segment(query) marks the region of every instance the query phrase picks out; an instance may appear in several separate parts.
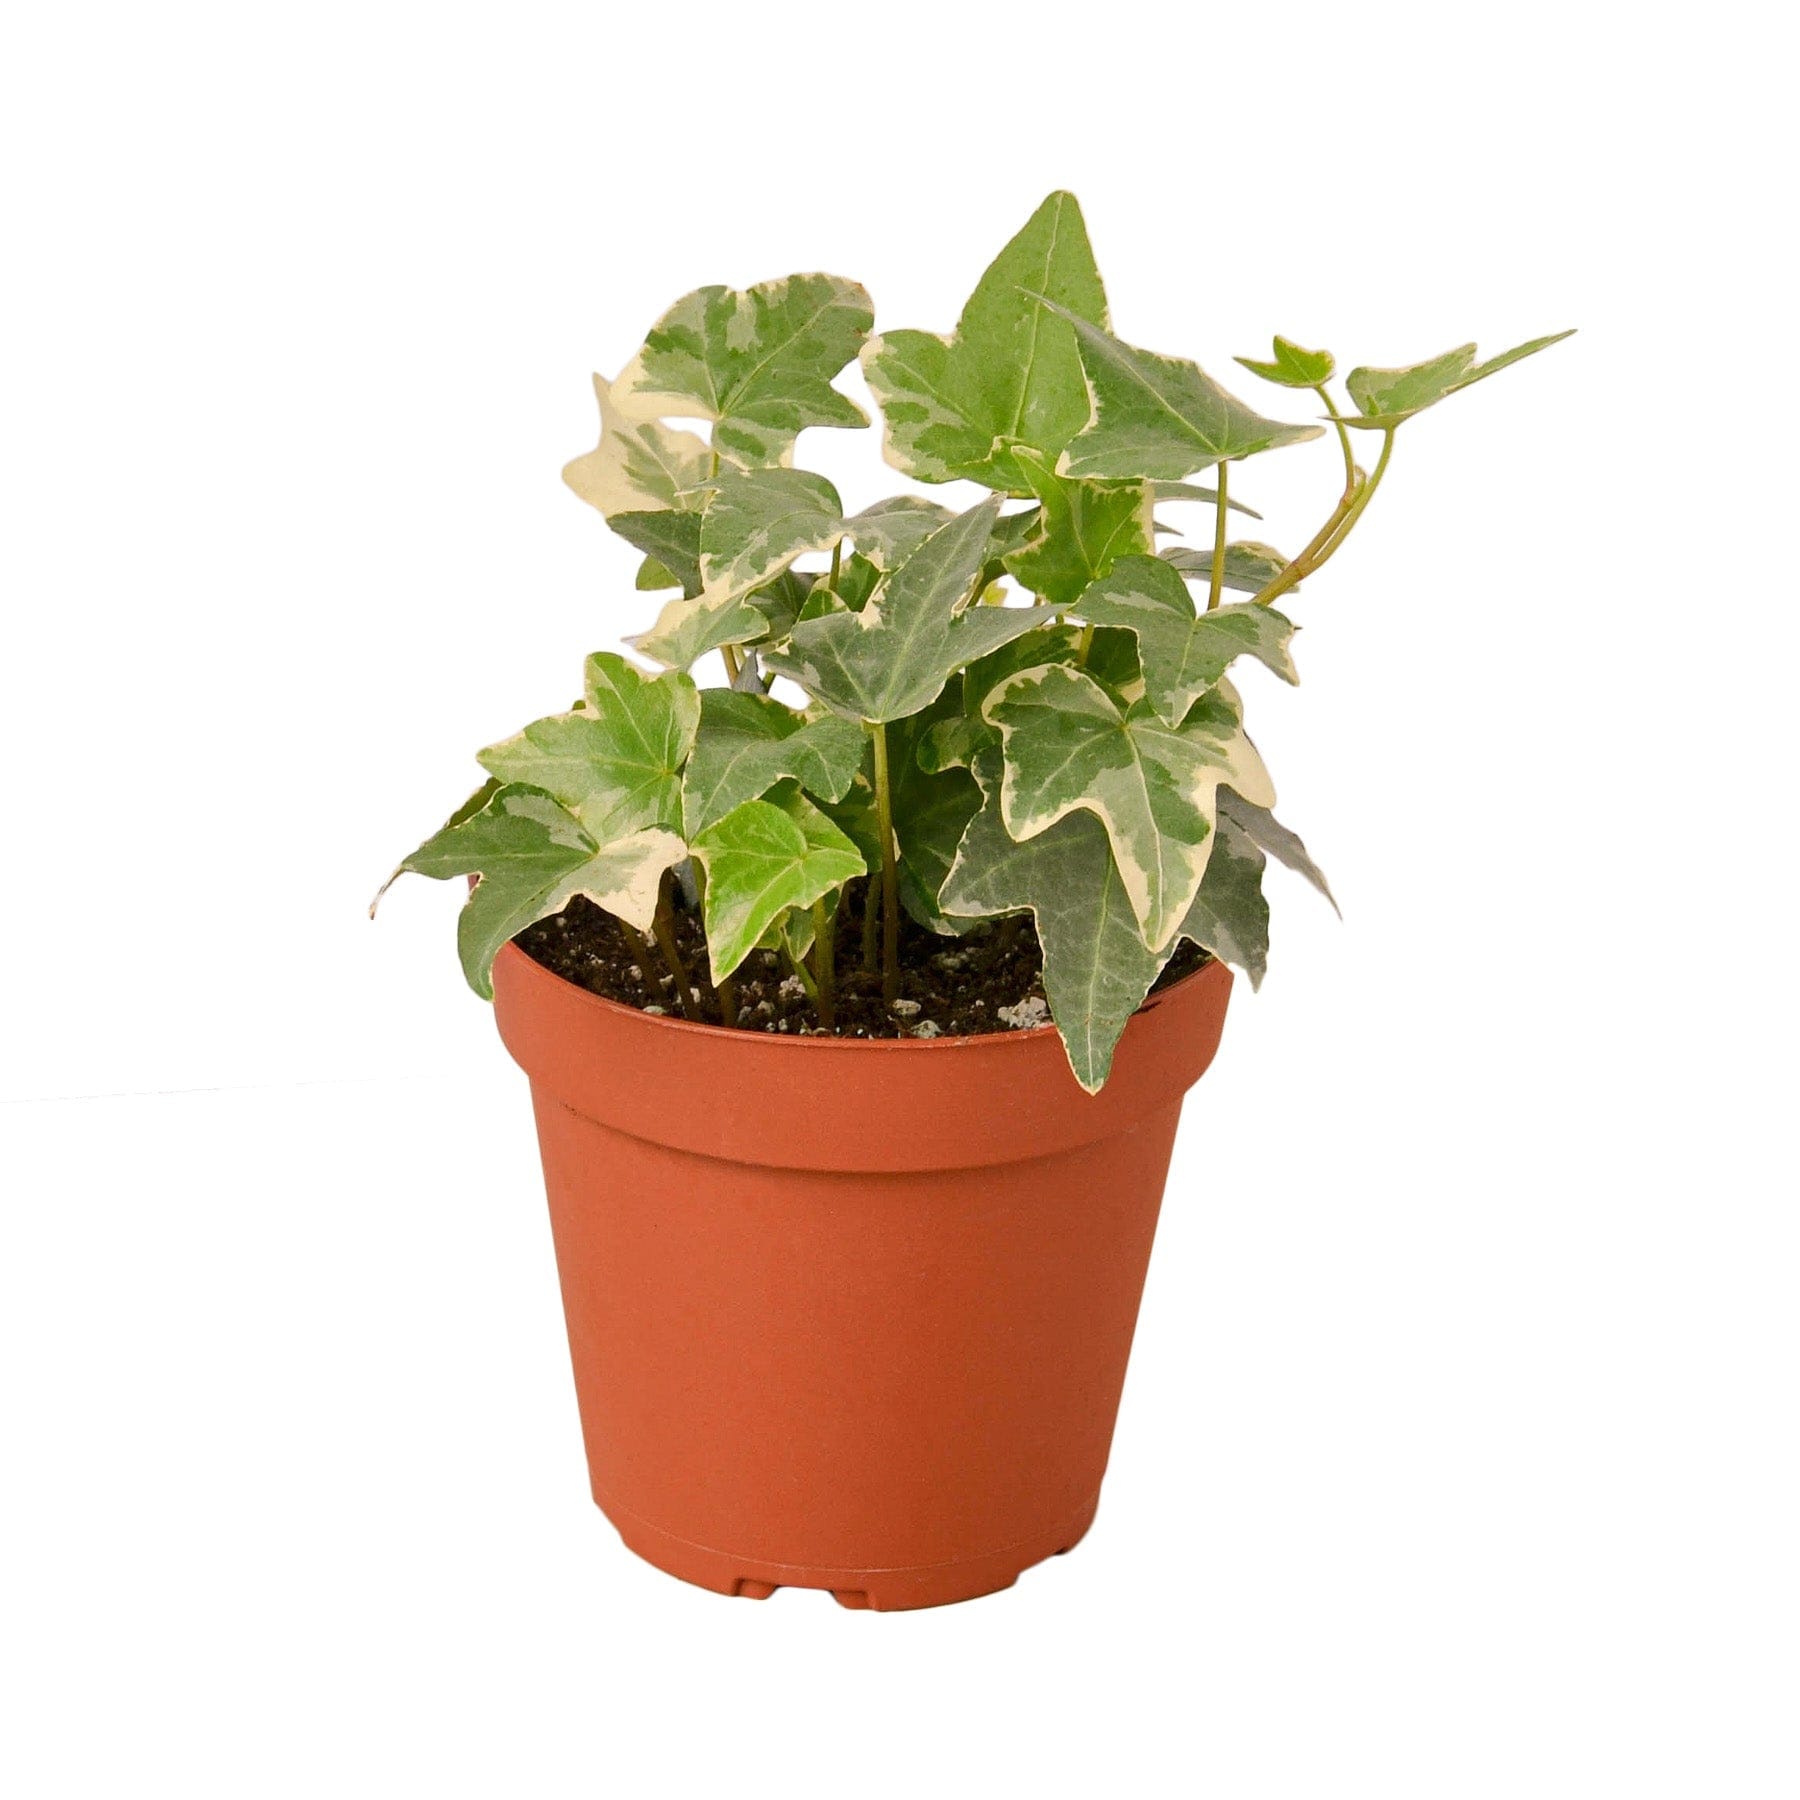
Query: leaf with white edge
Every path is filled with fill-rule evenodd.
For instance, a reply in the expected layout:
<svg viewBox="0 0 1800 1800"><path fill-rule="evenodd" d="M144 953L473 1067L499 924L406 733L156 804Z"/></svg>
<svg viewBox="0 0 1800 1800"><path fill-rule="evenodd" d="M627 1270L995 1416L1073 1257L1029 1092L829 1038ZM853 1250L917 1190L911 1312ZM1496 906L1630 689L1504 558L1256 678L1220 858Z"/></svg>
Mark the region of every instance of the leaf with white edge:
<svg viewBox="0 0 1800 1800"><path fill-rule="evenodd" d="M1036 530L1024 547L1005 556L1004 567L1024 585L1059 608L1068 606L1121 555L1147 552L1152 548L1150 484L1140 481L1084 481L1057 475L1043 458L1021 450L1015 460L1039 499Z"/></svg>
<svg viewBox="0 0 1800 1800"><path fill-rule="evenodd" d="M704 593L693 599L672 599L664 605L650 631L624 639L630 647L671 669L685 670L711 650L759 641L770 629L767 616L742 595L709 595Z"/></svg>
<svg viewBox="0 0 1800 1800"><path fill-rule="evenodd" d="M1221 586L1244 592L1257 593L1287 567L1287 559L1267 544L1247 540L1227 546ZM1162 552L1162 559L1189 579L1210 581L1213 563L1213 550L1176 546ZM1290 591L1298 591L1301 584L1295 581Z"/></svg>
<svg viewBox="0 0 1800 1800"><path fill-rule="evenodd" d="M1344 424L1365 429L1390 430L1449 396L1568 337L1572 329L1529 341L1479 364L1475 344L1466 344L1427 361L1399 368L1358 367L1346 377L1346 387L1358 411L1345 417Z"/></svg>
<svg viewBox="0 0 1800 1800"><path fill-rule="evenodd" d="M766 619L766 637L772 644L783 641L818 589L818 580L809 572L797 571L790 567L765 584L744 597L745 602Z"/></svg>
<svg viewBox="0 0 1800 1800"><path fill-rule="evenodd" d="M458 919L459 952L468 984L485 999L492 999L491 966L502 946L534 921L561 911L575 895L582 895L641 930L650 929L662 872L688 853L681 837L660 829L639 830L602 847L552 795L534 787L506 782L487 790L483 805L471 812L467 806L402 862L382 891L404 871L441 879L473 875L479 877Z"/></svg>
<svg viewBox="0 0 1800 1800"><path fill-rule="evenodd" d="M1043 622L1043 609L969 606L999 506L995 499L953 518L918 546L859 612L836 612L796 623L786 649L768 653L768 667L798 682L832 710L868 724L904 718L931 704L954 671Z"/></svg>
<svg viewBox="0 0 1800 1800"><path fill-rule="evenodd" d="M701 720L683 778L683 822L690 840L746 800L761 797L782 780L793 779L818 799L841 801L861 767L867 745L867 734L856 724L830 713L809 721L776 699L715 688L701 692Z"/></svg>
<svg viewBox="0 0 1800 1800"><path fill-rule="evenodd" d="M1299 389L1316 389L1329 380L1335 371L1335 359L1329 351L1306 349L1278 334L1273 339L1272 360L1265 361L1239 356L1233 359L1259 377L1280 386Z"/></svg>
<svg viewBox="0 0 1800 1800"><path fill-rule="evenodd" d="M1131 906L1151 950L1166 949L1197 892L1213 840L1217 789L1225 782L1262 803L1273 803L1273 789L1259 756L1243 732L1237 695L1224 682L1203 694L1179 726L1167 725L1145 701L1124 709L1087 673L1058 664L1024 671L997 687L984 704L983 717L1000 729L1004 747L1003 816L1010 835L1023 843L1080 809L1092 813L1104 827Z"/></svg>
<svg viewBox="0 0 1800 1800"><path fill-rule="evenodd" d="M1202 502L1216 507L1218 497L1216 489L1178 481L1158 480L1151 483L1153 498L1156 502L1175 501ZM1227 497L1227 509L1260 521L1263 515L1234 497Z"/></svg>
<svg viewBox="0 0 1800 1800"><path fill-rule="evenodd" d="M1076 316L1103 325L1107 320L1105 295L1078 204L1072 194L1049 195L984 273L949 338L911 329L889 332L870 340L861 354L865 376L885 414L884 453L891 466L929 483L965 478L1005 491L1023 491L1009 446L1023 442L1054 459L1089 418L1089 400L1082 365L1069 324L1045 311L1042 295Z"/></svg>
<svg viewBox="0 0 1800 1800"><path fill-rule="evenodd" d="M583 709L538 720L513 737L480 751L477 761L498 780L540 788L566 807L598 845L650 827L678 832L681 825L681 773L700 720L700 694L687 676L672 671L650 678L613 653L598 652L587 659Z"/></svg>
<svg viewBox="0 0 1800 1800"><path fill-rule="evenodd" d="M703 440L689 432L671 429L648 417L629 413L618 404L617 386L597 374L592 378L602 420L602 435L596 449L569 462L561 473L572 491L611 520L616 514L681 509L689 503L684 496L710 475L714 457Z"/></svg>
<svg viewBox="0 0 1800 1800"><path fill-rule="evenodd" d="M876 503L844 521L846 533L867 558L884 571L897 567L921 542L955 516L951 509L920 496L900 495Z"/></svg>
<svg viewBox="0 0 1800 1800"><path fill-rule="evenodd" d="M1263 852L1226 811L1223 789L1214 846L1197 895L1182 923L1178 936L1196 943L1220 960L1244 970L1254 988L1259 988L1266 972L1269 936L1269 908L1261 886L1266 861Z"/></svg>
<svg viewBox="0 0 1800 1800"><path fill-rule="evenodd" d="M613 405L633 418L691 417L712 421L712 447L745 467L769 467L789 462L797 433L810 426L859 427L869 422L860 408L830 384L856 354L874 320L867 292L858 284L828 274L797 274L739 291L716 285L701 288L677 301L652 328L642 349L612 387Z"/></svg>
<svg viewBox="0 0 1800 1800"><path fill-rule="evenodd" d="M1341 911L1322 871L1311 857L1300 837L1277 820L1269 810L1246 799L1228 788L1221 788L1218 803L1221 820L1229 818L1240 831L1260 848L1308 881L1330 903L1341 918Z"/></svg>
<svg viewBox="0 0 1800 1800"><path fill-rule="evenodd" d="M804 471L778 468L744 472L724 470L713 480L701 522L698 561L705 596L741 595L771 580L805 552L830 549L844 534L845 524L837 491L827 479Z"/></svg>
<svg viewBox="0 0 1800 1800"><path fill-rule="evenodd" d="M789 908L805 907L867 870L863 854L830 819L796 792L777 800L755 799L744 802L696 836L691 851L705 871L704 918L710 968L715 982L733 973L777 918Z"/></svg>
<svg viewBox="0 0 1800 1800"><path fill-rule="evenodd" d="M1000 756L989 750L975 768L984 802L967 828L939 899L945 913L974 919L1031 911L1042 951L1044 991L1076 1079L1087 1092L1097 1092L1108 1076L1118 1036L1153 984L1166 958L1146 948L1102 826L1087 813L1074 813L1026 842L1015 841L1002 819Z"/></svg>
<svg viewBox="0 0 1800 1800"><path fill-rule="evenodd" d="M1236 602L1196 614L1195 602L1168 553L1163 558L1125 557L1081 596L1074 610L1089 623L1122 629L1136 635L1146 697L1156 712L1169 725L1180 725L1200 695L1215 685L1238 655L1251 654L1291 685L1299 680L1288 648L1297 627L1275 608Z"/></svg>
<svg viewBox="0 0 1800 1800"><path fill-rule="evenodd" d="M668 510L617 513L607 520L613 530L665 570L673 579L657 584L663 586L679 586L687 598L697 597L703 587L699 562L702 520L699 511Z"/></svg>
<svg viewBox="0 0 1800 1800"><path fill-rule="evenodd" d="M1086 429L1072 439L1057 468L1067 475L1093 477L1148 477L1177 480L1220 463L1320 436L1322 427L1290 425L1263 417L1223 389L1192 362L1130 347L1091 323L1064 313L1077 333L1093 397L1094 417Z"/></svg>

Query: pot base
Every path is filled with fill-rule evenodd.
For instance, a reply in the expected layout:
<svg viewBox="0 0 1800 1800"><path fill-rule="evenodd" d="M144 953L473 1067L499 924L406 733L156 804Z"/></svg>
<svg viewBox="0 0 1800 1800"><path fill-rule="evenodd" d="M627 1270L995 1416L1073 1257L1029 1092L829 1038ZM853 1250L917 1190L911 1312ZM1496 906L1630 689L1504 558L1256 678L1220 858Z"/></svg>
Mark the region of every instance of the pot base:
<svg viewBox="0 0 1800 1800"><path fill-rule="evenodd" d="M1011 1587L1024 1570L1076 1546L1092 1524L1098 1503L1097 1494L1071 1520L1031 1539L970 1559L915 1568L852 1569L820 1568L757 1561L683 1540L597 1496L597 1504L630 1550L654 1567L689 1583L727 1596L766 1599L781 1586L829 1590L840 1605L853 1610L898 1611L945 1605L977 1598Z"/></svg>

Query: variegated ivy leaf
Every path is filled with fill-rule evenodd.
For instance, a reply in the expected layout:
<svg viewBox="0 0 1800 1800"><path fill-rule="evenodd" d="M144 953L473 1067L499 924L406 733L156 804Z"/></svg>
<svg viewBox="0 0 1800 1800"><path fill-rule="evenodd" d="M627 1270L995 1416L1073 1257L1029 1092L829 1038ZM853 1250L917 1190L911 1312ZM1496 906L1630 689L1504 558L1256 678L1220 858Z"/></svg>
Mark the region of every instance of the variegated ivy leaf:
<svg viewBox="0 0 1800 1800"><path fill-rule="evenodd" d="M711 473L715 459L705 443L692 433L669 428L619 405L616 385L595 374L593 380L602 420L602 434L597 448L565 465L564 481L580 497L612 520L615 515L678 509L691 503L684 497Z"/></svg>
<svg viewBox="0 0 1800 1800"><path fill-rule="evenodd" d="M1119 628L1136 635L1146 698L1156 713L1169 725L1181 724L1200 695L1215 685L1238 655L1251 654L1291 685L1299 680L1288 648L1296 626L1272 607L1235 603L1196 613L1194 600L1173 564L1175 552L1160 558L1136 556L1124 558L1082 595L1074 610L1092 624Z"/></svg>
<svg viewBox="0 0 1800 1800"><path fill-rule="evenodd" d="M805 907L867 870L863 854L830 819L795 790L775 799L748 799L701 832L693 841L692 853L705 870L704 917L710 967L715 982L733 973L778 917L788 909Z"/></svg>
<svg viewBox="0 0 1800 1800"><path fill-rule="evenodd" d="M928 727L920 734L916 756L920 768L930 773L972 767L983 747L1000 743L997 731L982 715L983 704L994 689L1017 672L1049 663L1076 663L1082 634L1076 627L1050 622L970 664L955 684L959 705L933 709Z"/></svg>
<svg viewBox="0 0 1800 1800"><path fill-rule="evenodd" d="M1220 463L1322 435L1320 426L1294 426L1265 418L1228 393L1192 362L1133 348L1090 322L1064 312L1077 334L1093 398L1094 420L1070 442L1058 466L1064 474L1091 477L1150 477L1177 480Z"/></svg>
<svg viewBox="0 0 1800 1800"><path fill-rule="evenodd" d="M1088 393L1073 334L1062 318L1045 313L1043 295L1078 318L1106 324L1105 296L1077 201L1071 193L1051 193L985 272L949 338L909 329L871 338L862 355L864 373L885 414L884 453L889 464L918 479L936 483L964 477L1007 492L1025 492L1010 447L1022 443L1054 458L1089 419Z"/></svg>
<svg viewBox="0 0 1800 1800"><path fill-rule="evenodd" d="M607 520L611 528L667 573L671 579L656 581L656 587L679 586L687 598L695 597L701 592L700 555L702 519L699 511L667 510L617 513ZM648 585L640 571L639 588Z"/></svg>
<svg viewBox="0 0 1800 1800"><path fill-rule="evenodd" d="M1262 850L1227 812L1228 790L1221 790L1214 846L1196 897L1181 925L1178 937L1195 942L1219 959L1244 970L1255 990L1266 974L1269 934L1269 908L1261 887L1266 862Z"/></svg>
<svg viewBox="0 0 1800 1800"><path fill-rule="evenodd" d="M1071 479L1055 473L1044 458L1021 449L1014 460L1039 500L1035 531L1024 547L1005 556L1004 567L1023 584L1056 607L1067 607L1120 556L1152 549L1150 484L1142 481L1095 481Z"/></svg>
<svg viewBox="0 0 1800 1800"><path fill-rule="evenodd" d="M1158 503L1169 501L1185 501L1200 502L1216 506L1218 498L1217 489L1179 481L1159 480L1151 483L1153 498ZM1227 497L1227 510L1238 512L1259 521L1262 515L1235 497Z"/></svg>
<svg viewBox="0 0 1800 1800"><path fill-rule="evenodd" d="M550 794L538 788L511 782L489 784L401 863L382 890L405 871L442 879L471 875L479 877L458 919L459 952L468 984L484 998L492 999L491 965L498 952L517 933L539 919L559 912L580 894L644 932L650 929L662 872L687 855L686 846L676 833L656 828L639 830L603 845Z"/></svg>
<svg viewBox="0 0 1800 1800"><path fill-rule="evenodd" d="M668 567L653 557L647 555L640 565L634 583L636 590L652 592L681 587L683 583Z"/></svg>
<svg viewBox="0 0 1800 1800"><path fill-rule="evenodd" d="M949 521L918 546L859 612L833 612L796 623L786 649L766 656L768 667L795 680L832 710L870 725L900 719L929 705L954 671L1042 622L1042 609L969 606L998 510L998 500L990 500Z"/></svg>
<svg viewBox="0 0 1800 1800"><path fill-rule="evenodd" d="M1219 797L1220 820L1229 819L1246 838L1305 879L1342 915L1324 874L1311 857L1299 836L1274 818L1271 812L1227 788L1221 788Z"/></svg>
<svg viewBox="0 0 1800 1800"><path fill-rule="evenodd" d="M746 800L763 796L783 780L793 779L811 794L832 802L841 800L860 770L867 747L867 734L855 723L831 714L809 721L776 699L722 689L706 689L701 694L701 720L683 778L683 814L685 834L691 839Z"/></svg>
<svg viewBox="0 0 1800 1800"><path fill-rule="evenodd" d="M1269 545L1247 540L1227 546L1221 586L1252 593L1258 592L1286 568L1288 560ZM1210 582L1213 563L1212 549L1194 549L1178 546L1162 552L1162 559L1186 577ZM1301 583L1295 582L1291 591L1297 591Z"/></svg>
<svg viewBox="0 0 1800 1800"><path fill-rule="evenodd" d="M835 487L823 477L800 470L779 468L750 471L723 471L711 481L699 536L699 570L706 595L741 595L769 581L805 552L830 549L845 532L841 503Z"/></svg>
<svg viewBox="0 0 1800 1800"><path fill-rule="evenodd" d="M694 741L700 717L700 694L687 676L671 671L649 678L617 654L602 651L587 658L582 709L538 720L517 735L480 751L477 761L498 779L542 789L566 807L598 845L651 826L677 832L682 824L681 771Z"/></svg>
<svg viewBox="0 0 1800 1800"><path fill-rule="evenodd" d="M897 567L920 543L954 516L951 509L919 496L901 495L880 501L845 521L845 531L863 554L883 571Z"/></svg>
<svg viewBox="0 0 1800 1800"><path fill-rule="evenodd" d="M1145 700L1124 708L1086 672L1050 664L1011 677L990 694L982 714L1002 732L1005 766L1001 800L1006 828L1017 841L1027 841L1077 810L1089 811L1103 824L1131 906L1149 948L1161 951L1171 942L1198 889L1212 845L1217 789L1225 782L1261 804L1273 804L1273 789L1259 756L1241 729L1241 705L1224 682L1204 693L1178 727L1165 723Z"/></svg>
<svg viewBox="0 0 1800 1800"><path fill-rule="evenodd" d="M1273 340L1272 360L1265 361L1239 356L1233 360L1267 381L1289 388L1314 389L1328 381L1335 371L1335 359L1329 351L1306 349L1277 334Z"/></svg>
<svg viewBox="0 0 1800 1800"><path fill-rule="evenodd" d="M769 619L748 597L725 592L721 594L703 593L694 598L673 599L665 604L650 631L624 639L632 648L673 670L685 670L711 650L759 641L769 630Z"/></svg>
<svg viewBox="0 0 1800 1800"><path fill-rule="evenodd" d="M788 462L797 433L810 426L856 427L868 423L861 409L830 384L857 351L874 320L868 295L860 285L828 274L798 274L739 291L720 286L703 287L677 301L652 328L642 349L613 386L613 405L633 418L690 417L713 421L712 448L745 467L766 467Z"/></svg>
<svg viewBox="0 0 1800 1800"><path fill-rule="evenodd" d="M1032 912L1042 952L1044 992L1077 1081L1089 1093L1098 1091L1108 1075L1118 1037L1154 982L1167 956L1147 949L1102 826L1086 812L1075 812L1024 842L1014 839L1002 818L1000 755L990 748L975 765L983 802L966 830L939 898L945 913L969 918L992 917L1020 911Z"/></svg>
<svg viewBox="0 0 1800 1800"><path fill-rule="evenodd" d="M1531 340L1484 362L1476 363L1476 346L1469 343L1428 361L1399 368L1356 367L1346 378L1346 387L1358 411L1345 417L1346 424L1367 429L1389 430L1449 396L1574 334L1570 330Z"/></svg>

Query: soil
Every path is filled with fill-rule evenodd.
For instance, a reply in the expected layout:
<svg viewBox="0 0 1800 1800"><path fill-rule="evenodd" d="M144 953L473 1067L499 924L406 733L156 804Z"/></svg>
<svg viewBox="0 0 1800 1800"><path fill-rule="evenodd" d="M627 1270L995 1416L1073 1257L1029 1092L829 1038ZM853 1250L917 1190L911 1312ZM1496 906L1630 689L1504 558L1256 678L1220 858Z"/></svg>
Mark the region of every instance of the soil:
<svg viewBox="0 0 1800 1800"><path fill-rule="evenodd" d="M1030 914L979 925L955 939L937 936L903 916L899 943L900 996L891 1008L882 1001L880 969L866 970L863 959L863 884L856 884L838 914L834 1035L870 1038L960 1036L1023 1028L1050 1022L1041 979L1041 954ZM578 897L563 912L531 925L514 940L533 960L585 989L625 1005L711 1024L725 1023L719 994L709 977L704 939L696 916L678 907L673 911L674 944L692 984L684 1007L675 995L675 981L660 950L591 902ZM786 959L773 951L753 951L729 984L737 1027L807 1036L821 1031L818 1009ZM1184 941L1156 984L1156 992L1204 965L1208 953Z"/></svg>

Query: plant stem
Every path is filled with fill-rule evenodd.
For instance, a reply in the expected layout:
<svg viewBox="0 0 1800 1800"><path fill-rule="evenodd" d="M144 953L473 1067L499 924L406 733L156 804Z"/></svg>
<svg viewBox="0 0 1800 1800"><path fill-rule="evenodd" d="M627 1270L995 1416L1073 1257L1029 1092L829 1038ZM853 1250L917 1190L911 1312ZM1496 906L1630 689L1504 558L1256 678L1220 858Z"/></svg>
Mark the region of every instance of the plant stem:
<svg viewBox="0 0 1800 1800"><path fill-rule="evenodd" d="M877 929L878 921L878 887L874 875L865 879L862 943L862 962L865 972L871 972L877 967L878 949Z"/></svg>
<svg viewBox="0 0 1800 1800"><path fill-rule="evenodd" d="M740 655L733 645L723 645L721 649L721 655L730 681L734 686L739 678L743 666Z"/></svg>
<svg viewBox="0 0 1800 1800"><path fill-rule="evenodd" d="M835 932L835 920L830 916L825 899L821 898L813 903L815 990L815 1000L821 1028L828 1032L834 1030Z"/></svg>
<svg viewBox="0 0 1800 1800"><path fill-rule="evenodd" d="M841 568L842 540L841 537L832 547L828 586L836 594Z"/></svg>
<svg viewBox="0 0 1800 1800"><path fill-rule="evenodd" d="M672 919L670 874L665 871L659 884L658 897L653 922L653 933L658 948L667 964L676 984L676 1007L682 1017L689 1017L692 986L689 975L676 947Z"/></svg>
<svg viewBox="0 0 1800 1800"><path fill-rule="evenodd" d="M1347 493L1327 523L1302 552L1253 597L1256 604L1267 605L1324 565L1341 545L1367 506L1386 471L1394 441L1394 429L1384 430L1382 448L1373 472Z"/></svg>
<svg viewBox="0 0 1800 1800"><path fill-rule="evenodd" d="M877 822L882 854L882 966L884 1003L892 1004L899 992L897 866L893 826L886 725L882 723L870 726L874 752L874 781L877 806Z"/></svg>
<svg viewBox="0 0 1800 1800"><path fill-rule="evenodd" d="M1336 405L1325 384L1321 383L1315 388L1332 420L1343 452L1346 471L1346 496L1353 494L1356 486L1357 472L1353 449L1346 426Z"/></svg>
<svg viewBox="0 0 1800 1800"><path fill-rule="evenodd" d="M1076 667L1085 669L1091 649L1095 628L1091 623L1083 627L1077 648Z"/></svg>
<svg viewBox="0 0 1800 1800"><path fill-rule="evenodd" d="M716 981L715 987L720 1003L722 1023L729 1028L736 1028L738 1023L738 1013L735 980L729 976Z"/></svg>
<svg viewBox="0 0 1800 1800"><path fill-rule="evenodd" d="M1216 610L1221 603L1225 570L1228 509L1228 472L1229 460L1218 463L1216 471L1217 488L1215 532L1207 611Z"/></svg>
<svg viewBox="0 0 1800 1800"><path fill-rule="evenodd" d="M784 945L783 955L791 974L799 980L809 999L817 1009L819 1003L819 991L813 974L807 967L804 959L798 958Z"/></svg>

